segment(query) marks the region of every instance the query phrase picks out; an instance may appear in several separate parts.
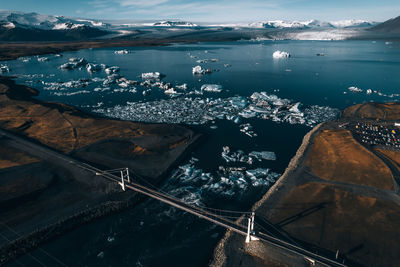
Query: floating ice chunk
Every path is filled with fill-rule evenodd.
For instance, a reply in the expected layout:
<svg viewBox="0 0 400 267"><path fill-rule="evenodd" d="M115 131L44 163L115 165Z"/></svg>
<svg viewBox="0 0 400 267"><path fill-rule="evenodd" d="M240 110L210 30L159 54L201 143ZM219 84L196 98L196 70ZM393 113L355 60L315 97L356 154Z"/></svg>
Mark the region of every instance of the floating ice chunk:
<svg viewBox="0 0 400 267"><path fill-rule="evenodd" d="M117 73L121 70L120 69L118 66L113 66L111 67L105 68L105 71L107 75L109 75Z"/></svg>
<svg viewBox="0 0 400 267"><path fill-rule="evenodd" d="M268 151L264 151L256 152L258 151L253 151L249 153L250 158L251 157L253 157L260 161L263 159L266 160L276 160L276 154L273 152Z"/></svg>
<svg viewBox="0 0 400 267"><path fill-rule="evenodd" d="M372 89L367 89L366 94L372 94L373 90L372 92Z"/></svg>
<svg viewBox="0 0 400 267"><path fill-rule="evenodd" d="M142 79L147 80L153 80L160 79L161 75L160 72L149 72L147 73L142 73L141 75Z"/></svg>
<svg viewBox="0 0 400 267"><path fill-rule="evenodd" d="M146 96L151 94L151 89L145 89L147 90L143 90L142 94L144 95L142 96Z"/></svg>
<svg viewBox="0 0 400 267"><path fill-rule="evenodd" d="M56 92L52 93L53 95L60 96L70 96L82 94L88 94L91 92L87 90L80 90L82 91L68 92Z"/></svg>
<svg viewBox="0 0 400 267"><path fill-rule="evenodd" d="M181 94L182 93L178 93L174 88L171 88L166 90L165 89L164 93L172 96L176 96Z"/></svg>
<svg viewBox="0 0 400 267"><path fill-rule="evenodd" d="M289 109L290 112L295 113L300 113L302 114L300 110L299 109L299 108L301 104L302 103L298 102L296 103L291 107Z"/></svg>
<svg viewBox="0 0 400 267"><path fill-rule="evenodd" d="M250 110L255 112L258 113L270 113L270 108L268 109L257 106L252 105L250 106L249 107Z"/></svg>
<svg viewBox="0 0 400 267"><path fill-rule="evenodd" d="M20 60L23 62L28 62L32 59L29 57L21 57L17 59Z"/></svg>
<svg viewBox="0 0 400 267"><path fill-rule="evenodd" d="M39 62L44 62L49 60L49 58L45 57L38 57L37 60Z"/></svg>
<svg viewBox="0 0 400 267"><path fill-rule="evenodd" d="M213 84L205 84L201 86L201 91L212 92L216 92L218 93L222 91L222 87L221 85Z"/></svg>
<svg viewBox="0 0 400 267"><path fill-rule="evenodd" d="M108 78L103 81L103 85L106 86L111 84L115 84L116 83L118 78L120 78L120 75L119 74L115 74L115 73L106 77Z"/></svg>
<svg viewBox="0 0 400 267"><path fill-rule="evenodd" d="M70 57L69 62L66 63L61 65L59 68L62 69L66 69L70 70L82 67L86 65L87 63L87 61L83 58L71 58Z"/></svg>
<svg viewBox="0 0 400 267"><path fill-rule="evenodd" d="M277 50L277 52L276 50L273 54L273 58L289 58L290 56L291 55L287 52Z"/></svg>
<svg viewBox="0 0 400 267"><path fill-rule="evenodd" d="M118 50L114 51L114 54L123 55L121 54L126 54L130 53L130 51L125 49L121 50Z"/></svg>
<svg viewBox="0 0 400 267"><path fill-rule="evenodd" d="M349 91L359 93L363 92L363 90L357 87L353 86L352 86L348 88Z"/></svg>
<svg viewBox="0 0 400 267"><path fill-rule="evenodd" d="M93 72L100 71L106 68L106 65L102 64L98 64L88 63L86 66L87 71L89 72Z"/></svg>
<svg viewBox="0 0 400 267"><path fill-rule="evenodd" d="M187 90L187 84L185 83L181 85L176 85L175 87L177 88L175 89Z"/></svg>
<svg viewBox="0 0 400 267"><path fill-rule="evenodd" d="M217 62L220 60L213 58L215 59L202 59L195 61L198 63L206 63L213 62Z"/></svg>
<svg viewBox="0 0 400 267"><path fill-rule="evenodd" d="M192 73L195 75L200 75L205 73L206 72L205 69L204 69L199 65L196 66L192 68Z"/></svg>
<svg viewBox="0 0 400 267"><path fill-rule="evenodd" d="M123 77L117 80L119 86L125 88L127 88L134 85L137 85L138 83L137 81L129 80Z"/></svg>
<svg viewBox="0 0 400 267"><path fill-rule="evenodd" d="M6 65L0 65L0 73L6 73L10 72L10 70L8 66Z"/></svg>
<svg viewBox="0 0 400 267"><path fill-rule="evenodd" d="M252 129L254 128L248 123L245 124L243 124L238 127L240 127L240 131L249 136L250 137L256 137L257 135Z"/></svg>

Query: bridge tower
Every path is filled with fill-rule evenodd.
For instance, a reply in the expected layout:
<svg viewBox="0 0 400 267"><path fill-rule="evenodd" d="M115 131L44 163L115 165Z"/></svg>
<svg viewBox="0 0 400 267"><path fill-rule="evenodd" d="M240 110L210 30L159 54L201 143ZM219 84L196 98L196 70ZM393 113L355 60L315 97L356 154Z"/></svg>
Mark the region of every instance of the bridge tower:
<svg viewBox="0 0 400 267"><path fill-rule="evenodd" d="M119 185L121 185L123 191L127 190L125 188L125 183L123 170L120 171L121 178L121 182L119 182Z"/></svg>
<svg viewBox="0 0 400 267"><path fill-rule="evenodd" d="M248 226L247 233L246 237L245 242L248 243L251 241L259 240L255 235L254 227L255 213L256 212L252 212L250 217L248 219Z"/></svg>

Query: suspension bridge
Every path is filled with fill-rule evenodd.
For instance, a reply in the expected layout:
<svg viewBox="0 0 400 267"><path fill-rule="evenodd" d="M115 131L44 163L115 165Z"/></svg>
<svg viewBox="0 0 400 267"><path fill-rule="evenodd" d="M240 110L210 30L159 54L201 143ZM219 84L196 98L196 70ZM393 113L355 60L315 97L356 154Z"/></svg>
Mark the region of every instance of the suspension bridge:
<svg viewBox="0 0 400 267"><path fill-rule="evenodd" d="M103 171L92 166L85 164L85 168L87 168L94 172L97 176L101 176L111 181L118 183L124 191L128 190L132 190L192 214L244 236L245 236L245 242L249 243L253 241L258 241L265 242L290 252L301 256L312 265L319 264L327 266L347 266L337 261L311 252L301 247L285 233L264 218L264 223L268 226L269 230L254 221L256 217L254 212L242 212L227 210L215 209L197 206L186 203L179 199L160 190L149 188L131 180L133 176L130 172L128 168L125 168ZM256 225L259 228L256 231ZM233 218L237 220L230 220Z"/></svg>
<svg viewBox="0 0 400 267"><path fill-rule="evenodd" d="M147 181L136 174L132 174L128 168L124 168L105 171L77 160L68 156L35 143L4 130L0 129L0 135L7 137L22 145L26 148L33 149L35 152L45 154L53 159L56 158L76 167L83 169L120 185L123 191L131 190L147 196L204 219L234 232L244 236L246 243L257 241L264 242L288 252L303 257L305 261L312 265L333 266L346 266L335 259L326 257L307 250L293 240L276 226L253 212L242 212L209 208L192 205L161 190L152 185L147 182L149 186L145 186L137 182L138 178L145 182ZM260 218L263 222L264 226L256 222L256 218Z"/></svg>

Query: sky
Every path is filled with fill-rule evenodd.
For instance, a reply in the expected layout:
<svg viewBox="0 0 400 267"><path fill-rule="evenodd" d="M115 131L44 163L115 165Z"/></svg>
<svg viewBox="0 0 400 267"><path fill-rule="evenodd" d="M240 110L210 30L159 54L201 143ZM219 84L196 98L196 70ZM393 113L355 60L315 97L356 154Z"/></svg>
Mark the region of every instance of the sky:
<svg viewBox="0 0 400 267"><path fill-rule="evenodd" d="M383 21L400 15L400 0L248 0L172 0L65 0L0 0L0 9L27 12L34 12L51 15L61 15L72 17L88 18L110 20L126 19L131 20L178 19L196 22L251 22L263 20L303 20L316 19L326 21L349 19L360 19L378 21Z"/></svg>

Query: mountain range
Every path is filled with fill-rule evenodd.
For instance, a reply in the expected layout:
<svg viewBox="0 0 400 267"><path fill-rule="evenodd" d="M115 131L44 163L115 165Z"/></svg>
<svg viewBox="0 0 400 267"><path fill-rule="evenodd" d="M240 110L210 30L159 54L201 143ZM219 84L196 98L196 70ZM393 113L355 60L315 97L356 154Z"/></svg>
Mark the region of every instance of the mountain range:
<svg viewBox="0 0 400 267"><path fill-rule="evenodd" d="M317 20L298 21L271 20L249 23L215 24L196 24L188 21L172 20L158 21L138 23L119 23L110 21L106 23L99 20L72 18L61 16L44 15L32 12L28 13L9 11L0 11L0 41L64 41L83 40L95 38L107 38L107 36L118 36L117 32L122 32L136 28L151 28L155 31L162 31L166 28L179 28L183 31L187 31L191 29L199 31L209 28L225 30L228 29L240 29L240 31L272 30L293 31L319 31L317 32L340 30L357 31L362 32L365 30L371 33L377 32L380 33L400 33L400 17L381 23L372 21L358 20L347 20L326 22Z"/></svg>

